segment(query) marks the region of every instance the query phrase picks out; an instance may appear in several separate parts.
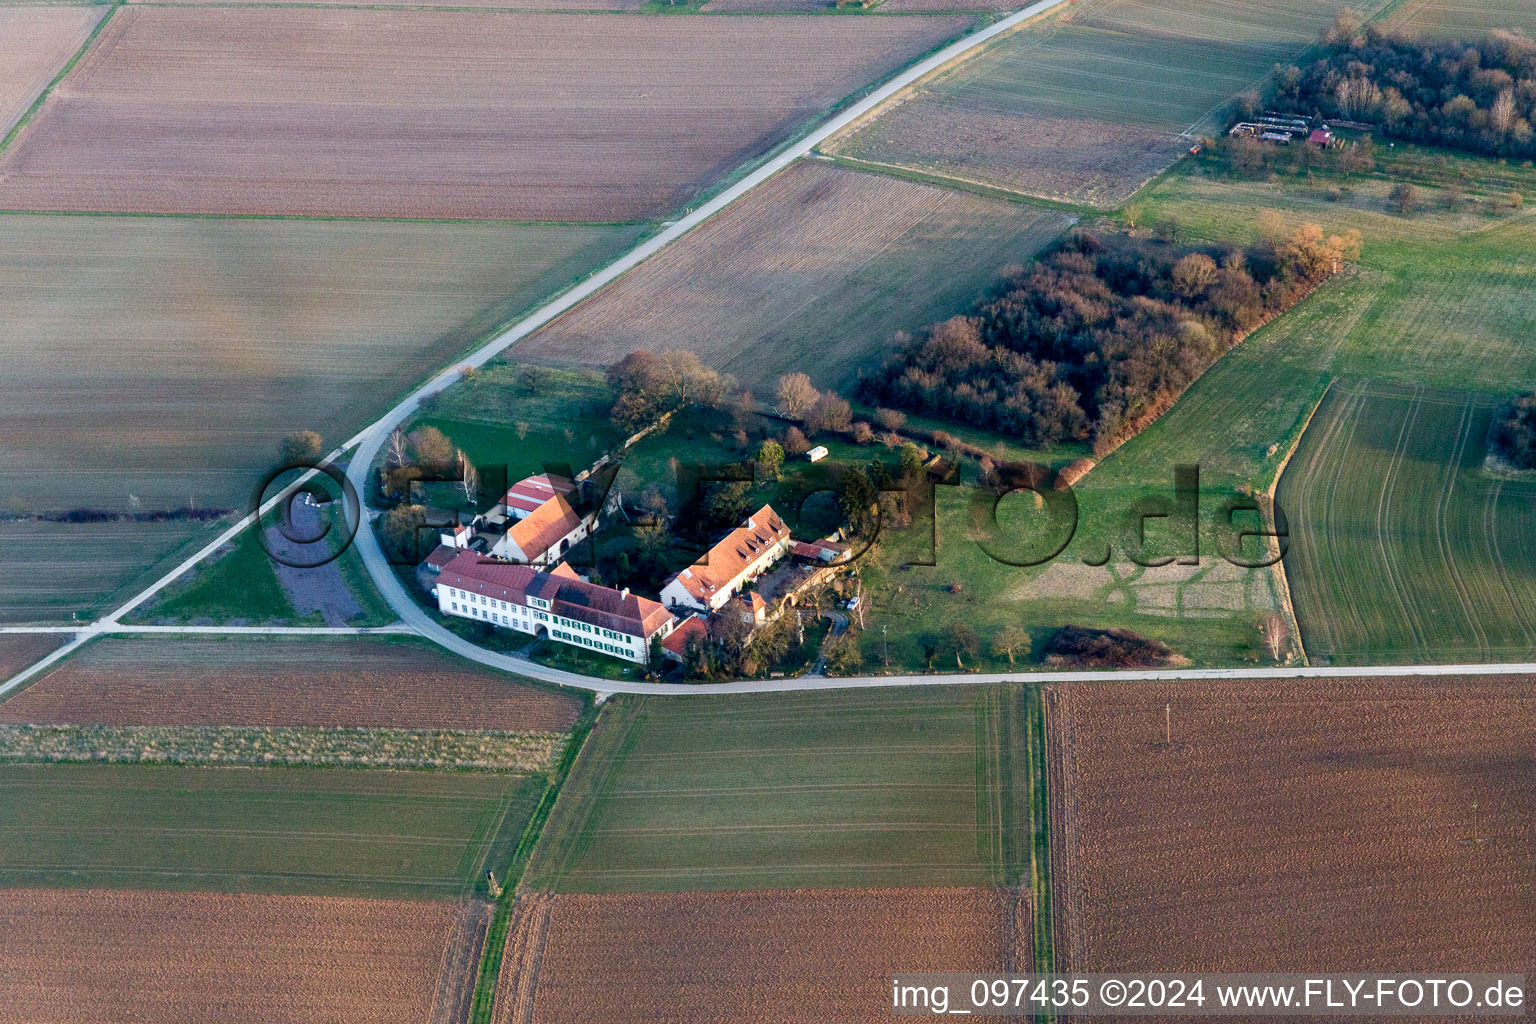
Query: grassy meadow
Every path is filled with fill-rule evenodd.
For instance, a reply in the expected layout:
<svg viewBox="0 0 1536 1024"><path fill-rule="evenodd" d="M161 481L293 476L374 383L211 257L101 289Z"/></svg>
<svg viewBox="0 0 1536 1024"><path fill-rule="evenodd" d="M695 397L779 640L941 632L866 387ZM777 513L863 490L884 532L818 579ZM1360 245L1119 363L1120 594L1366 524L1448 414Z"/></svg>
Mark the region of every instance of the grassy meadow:
<svg viewBox="0 0 1536 1024"><path fill-rule="evenodd" d="M1017 824L1028 812L1029 776L1021 691L997 687L872 693L661 698L618 697L606 707L561 794L529 867L528 884L552 890L590 892L862 886L986 885L1017 878L1030 852Z"/></svg>
<svg viewBox="0 0 1536 1024"><path fill-rule="evenodd" d="M406 427L407 432L425 426L435 427L447 435L479 469L487 502L499 501L502 478L509 485L527 476L545 472L545 463L568 463L576 473L586 468L601 455L621 444L625 436L608 417L615 396L600 372L528 364L502 358L425 401L421 414Z"/></svg>
<svg viewBox="0 0 1536 1024"><path fill-rule="evenodd" d="M548 783L542 776L269 768L247 769L77 764L79 765L0 765L0 885L140 888L455 899L476 890L493 847L507 858Z"/></svg>

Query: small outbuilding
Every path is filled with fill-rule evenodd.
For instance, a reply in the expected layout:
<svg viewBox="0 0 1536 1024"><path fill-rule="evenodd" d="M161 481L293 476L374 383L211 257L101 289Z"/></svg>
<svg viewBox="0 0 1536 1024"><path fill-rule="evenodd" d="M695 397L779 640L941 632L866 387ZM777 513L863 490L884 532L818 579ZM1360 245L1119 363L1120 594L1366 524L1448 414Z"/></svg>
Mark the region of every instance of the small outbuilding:
<svg viewBox="0 0 1536 1024"><path fill-rule="evenodd" d="M829 452L826 446L819 445L809 449L806 453L806 458L813 463L818 462L827 457Z"/></svg>

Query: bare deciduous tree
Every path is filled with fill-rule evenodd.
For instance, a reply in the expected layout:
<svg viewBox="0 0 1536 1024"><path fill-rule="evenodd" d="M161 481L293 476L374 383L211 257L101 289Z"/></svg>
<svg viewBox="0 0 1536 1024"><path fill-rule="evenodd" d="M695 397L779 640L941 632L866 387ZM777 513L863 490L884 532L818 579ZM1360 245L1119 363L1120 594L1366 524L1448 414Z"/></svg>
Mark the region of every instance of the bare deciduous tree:
<svg viewBox="0 0 1536 1024"><path fill-rule="evenodd" d="M458 451L458 465L460 486L466 502L473 506L479 501L480 481L477 469L462 451Z"/></svg>
<svg viewBox="0 0 1536 1024"><path fill-rule="evenodd" d="M809 377L804 373L797 372L784 375L779 378L777 390L778 409L781 414L792 419L802 419L820 397L820 393L812 384Z"/></svg>
<svg viewBox="0 0 1536 1024"><path fill-rule="evenodd" d="M1262 643L1272 659L1278 662L1282 659L1289 642L1289 629L1284 618L1278 613L1272 611L1261 614L1258 627Z"/></svg>
<svg viewBox="0 0 1536 1024"><path fill-rule="evenodd" d="M397 468L404 465L407 460L407 445L405 436L402 430L396 428L389 436L387 443L386 454L387 465L391 468Z"/></svg>

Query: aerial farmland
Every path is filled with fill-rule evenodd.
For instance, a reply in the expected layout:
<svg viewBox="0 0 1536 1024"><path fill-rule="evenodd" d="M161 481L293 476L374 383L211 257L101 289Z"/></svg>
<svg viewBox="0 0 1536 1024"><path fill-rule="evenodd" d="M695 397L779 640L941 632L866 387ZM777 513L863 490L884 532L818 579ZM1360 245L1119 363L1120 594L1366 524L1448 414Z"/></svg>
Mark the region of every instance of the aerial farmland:
<svg viewBox="0 0 1536 1024"><path fill-rule="evenodd" d="M5 137L33 106L49 84L78 50L105 14L105 8L89 6L64 8L42 7L9 7L0 12L0 38L7 40L8 62L0 75L0 138Z"/></svg>
<svg viewBox="0 0 1536 1024"><path fill-rule="evenodd" d="M741 205L519 346L523 358L607 366L635 349L689 348L766 395L779 375L797 369L826 384L845 385L882 352L894 332L915 329L963 309L975 293L992 285L1006 266L1025 260L1067 226L1065 215L995 199L808 162L789 171ZM835 345L825 341L830 324L840 324ZM932 284L937 268L944 268L939 286Z"/></svg>
<svg viewBox="0 0 1536 1024"><path fill-rule="evenodd" d="M8 890L0 919L9 935L28 935L29 944L9 944L0 959L0 992L13 1019L106 1022L124 1020L218 1019L235 1022L307 1022L324 1018L384 1023L453 1019L463 998L455 974L472 971L485 928L484 918L452 904L316 897L262 897L211 894L41 889Z"/></svg>
<svg viewBox="0 0 1536 1024"><path fill-rule="evenodd" d="M1110 208L1119 206L1190 147L1235 96L1259 85L1276 61L1300 53L1343 6L1330 0L1298 0L1262 5L1191 0L1170 5L1129 0L1087 0L1058 17L1024 29L992 45L986 52L934 79L835 142L830 151L859 161L898 166L1079 205Z"/></svg>
<svg viewBox="0 0 1536 1024"><path fill-rule="evenodd" d="M1528 745L1533 727L1530 676L1417 682L1369 679L1291 681L1281 693L1249 683L1054 686L1047 695L1058 965L1076 970L1287 971L1322 962L1344 969L1403 969L1436 955L1476 970L1529 957L1534 939L1527 914L1493 910L1506 899L1528 907L1529 770L1515 752Z"/></svg>
<svg viewBox="0 0 1536 1024"><path fill-rule="evenodd" d="M618 222L656 218L687 201L726 171L774 145L791 127L960 31L966 22L954 17L804 21L789 18L637 19L615 34L611 19L530 14L203 7L188 9L130 6L115 12L100 43L46 100L32 127L0 158L0 207L53 210ZM679 75L686 40L688 80Z"/></svg>
<svg viewBox="0 0 1536 1024"><path fill-rule="evenodd" d="M0 2L0 937L0 1019L18 1024L872 1022L940 1001L912 972L1008 979L1198 973L1210 987L1251 972L1520 976L1536 954L1532 851L1536 691L1536 21L1514 0L707 0ZM942 1013L981 1015L980 989L957 983Z"/></svg>

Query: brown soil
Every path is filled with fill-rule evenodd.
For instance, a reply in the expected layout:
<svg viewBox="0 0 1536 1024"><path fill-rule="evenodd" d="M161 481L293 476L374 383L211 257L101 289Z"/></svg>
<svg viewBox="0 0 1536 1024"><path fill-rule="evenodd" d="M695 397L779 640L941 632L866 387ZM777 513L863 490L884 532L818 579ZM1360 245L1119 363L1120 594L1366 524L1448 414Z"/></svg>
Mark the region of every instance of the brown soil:
<svg viewBox="0 0 1536 1024"><path fill-rule="evenodd" d="M976 294L997 283L999 269L1012 259L1025 259L1068 225L1065 216L958 191L806 161L785 171L742 201L519 345L519 358L606 367L634 350L688 349L764 393L787 368L808 372L818 383L840 385L888 352L894 330L915 331L974 304Z"/></svg>
<svg viewBox="0 0 1536 1024"><path fill-rule="evenodd" d="M8 889L0 903L0 1016L10 1024L88 1024L216 1022L220 1024L311 1024L341 1020L353 1024L416 1024L428 1018L444 961L443 951L464 910L452 903L306 897L84 890Z"/></svg>
<svg viewBox="0 0 1536 1024"><path fill-rule="evenodd" d="M1536 680L1529 676L1405 681L1357 679L1214 683L1123 683L1053 686L1047 691L1057 969L1104 971L1302 971L1523 970L1536 954ZM1165 708L1171 703L1171 744L1167 742Z"/></svg>
<svg viewBox="0 0 1536 1024"><path fill-rule="evenodd" d="M61 634L0 634L0 684L42 658L64 643L68 637Z"/></svg>
<svg viewBox="0 0 1536 1024"><path fill-rule="evenodd" d="M1015 920L1016 899L1005 891L976 889L913 890L909 889L537 896L523 911L510 934L497 996L496 1024L560 1024L592 1021L751 1022L756 1023L882 1021L890 1020L890 977L898 971L1002 971L1020 962L1007 943L1030 929Z"/></svg>
<svg viewBox="0 0 1536 1024"><path fill-rule="evenodd" d="M6 59L0 63L0 139L22 117L69 59L82 45L104 13L103 7L36 7L0 7L0 38L3 42Z"/></svg>
<svg viewBox="0 0 1536 1024"><path fill-rule="evenodd" d="M1183 155L1189 144L1173 134L1095 120L980 109L969 103L939 96L925 95L908 100L839 139L834 150L846 156L911 167L1051 199L1112 208L1130 197L1148 180Z"/></svg>
<svg viewBox="0 0 1536 1024"><path fill-rule="evenodd" d="M580 712L579 699L518 683L503 674L477 668L419 645L368 640L179 640L159 636L152 640L107 638L85 648L0 706L0 724L312 726L557 732L569 729Z"/></svg>
<svg viewBox="0 0 1536 1024"><path fill-rule="evenodd" d="M675 209L728 170L771 147L794 126L909 62L964 28L966 17L828 18L813 16L617 18L611 16L461 11L380 11L284 7L160 8L122 8L0 163L0 205L13 209L482 218L587 221L647 220Z"/></svg>

